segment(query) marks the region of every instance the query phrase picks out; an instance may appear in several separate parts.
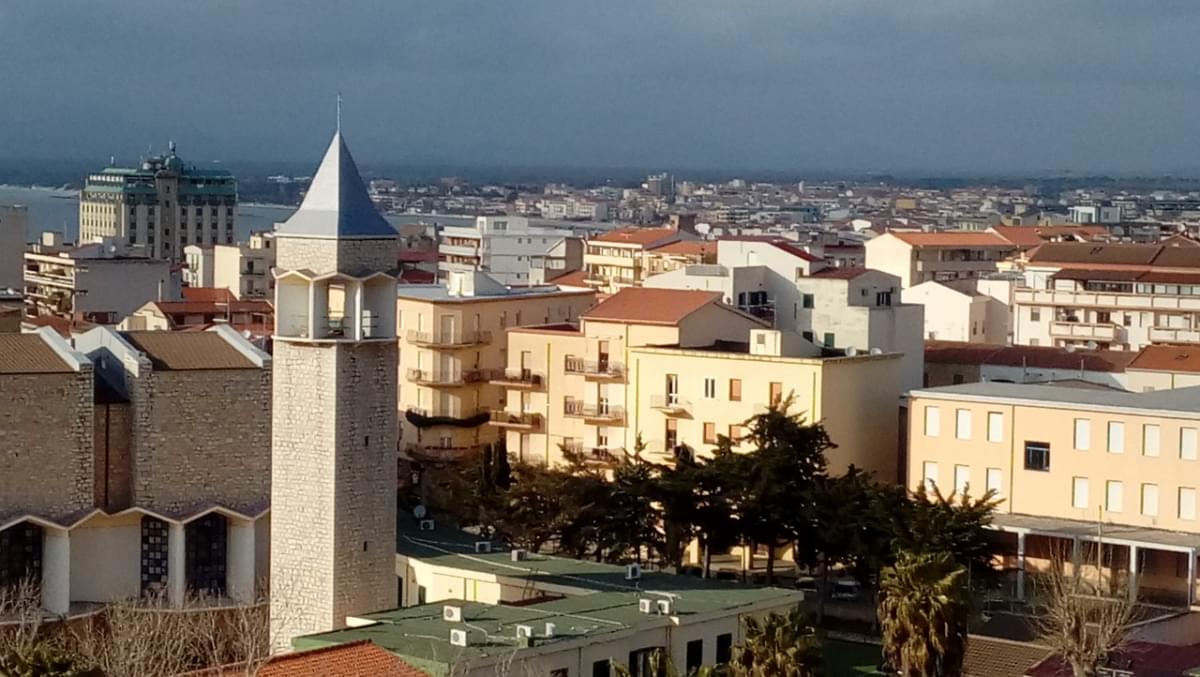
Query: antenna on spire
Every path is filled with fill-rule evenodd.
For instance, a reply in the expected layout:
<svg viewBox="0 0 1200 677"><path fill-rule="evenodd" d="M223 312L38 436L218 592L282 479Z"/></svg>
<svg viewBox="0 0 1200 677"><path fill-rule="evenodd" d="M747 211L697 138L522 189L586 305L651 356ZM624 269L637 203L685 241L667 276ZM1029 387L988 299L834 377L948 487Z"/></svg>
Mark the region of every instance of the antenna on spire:
<svg viewBox="0 0 1200 677"><path fill-rule="evenodd" d="M341 112L342 96L339 90L336 99L336 122L337 132L340 133L341 125Z"/></svg>

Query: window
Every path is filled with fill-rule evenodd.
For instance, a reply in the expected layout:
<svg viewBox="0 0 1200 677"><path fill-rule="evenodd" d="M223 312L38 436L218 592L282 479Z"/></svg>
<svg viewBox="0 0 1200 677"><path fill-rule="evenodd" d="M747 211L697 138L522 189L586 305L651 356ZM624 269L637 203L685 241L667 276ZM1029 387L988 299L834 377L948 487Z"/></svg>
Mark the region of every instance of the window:
<svg viewBox="0 0 1200 677"><path fill-rule="evenodd" d="M1180 458L1184 460L1197 460L1197 429L1184 427L1180 431Z"/></svg>
<svg viewBox="0 0 1200 677"><path fill-rule="evenodd" d="M1159 425L1147 424L1143 426L1143 455L1150 457L1158 457L1160 454L1160 429Z"/></svg>
<svg viewBox="0 0 1200 677"><path fill-rule="evenodd" d="M988 412L987 417L987 440L990 442L1003 442L1003 414L1000 412Z"/></svg>
<svg viewBox="0 0 1200 677"><path fill-rule="evenodd" d="M963 465L955 465L954 470L954 489L955 493L961 496L967 492L969 481L969 466Z"/></svg>
<svg viewBox="0 0 1200 677"><path fill-rule="evenodd" d="M1045 471L1049 471L1050 465L1050 443L1026 441L1025 446L1025 453L1024 466L1026 470Z"/></svg>
<svg viewBox="0 0 1200 677"><path fill-rule="evenodd" d="M1123 483L1120 481L1106 481L1106 511L1118 513L1123 512Z"/></svg>
<svg viewBox="0 0 1200 677"><path fill-rule="evenodd" d="M835 334L831 332L825 332L823 342L826 347L835 347Z"/></svg>
<svg viewBox="0 0 1200 677"><path fill-rule="evenodd" d="M729 379L729 401L741 401L742 387L742 383L740 379Z"/></svg>
<svg viewBox="0 0 1200 677"><path fill-rule="evenodd" d="M1040 318L1041 316L1040 312L1040 308L1035 307L1030 309L1029 318L1031 322L1041 322Z"/></svg>
<svg viewBox="0 0 1200 677"><path fill-rule="evenodd" d="M1002 469L998 468L987 468L986 473L986 485L985 490L994 492L998 495L1002 493L1003 475Z"/></svg>
<svg viewBox="0 0 1200 677"><path fill-rule="evenodd" d="M1124 452L1125 431L1123 422L1115 421L1110 421L1107 427L1107 448L1109 453L1114 453L1119 454Z"/></svg>
<svg viewBox="0 0 1200 677"><path fill-rule="evenodd" d="M1178 518L1185 520L1194 520L1196 517L1196 492L1195 488L1185 487L1180 487L1178 491Z"/></svg>
<svg viewBox="0 0 1200 677"><path fill-rule="evenodd" d="M211 513L186 525L184 541L185 547L185 581L188 589L218 596L225 594L226 578L227 519L224 515Z"/></svg>
<svg viewBox="0 0 1200 677"><path fill-rule="evenodd" d="M814 294L802 294L802 304L803 308L809 309L813 308L814 304Z"/></svg>
<svg viewBox="0 0 1200 677"><path fill-rule="evenodd" d="M716 638L716 664L727 664L731 660L732 638L732 633L719 634Z"/></svg>
<svg viewBox="0 0 1200 677"><path fill-rule="evenodd" d="M655 677L652 660L654 653L660 649L653 647L649 647L629 652L628 657L628 667L630 677Z"/></svg>
<svg viewBox="0 0 1200 677"><path fill-rule="evenodd" d="M932 406L926 406L925 410L924 429L926 437L938 437L940 430L940 411L938 407Z"/></svg>
<svg viewBox="0 0 1200 677"><path fill-rule="evenodd" d="M715 425L713 422L705 422L703 425L703 440L705 444L717 444L717 435Z"/></svg>
<svg viewBox="0 0 1200 677"><path fill-rule="evenodd" d="M782 401L782 382L769 382L769 402L772 407L776 407L780 405Z"/></svg>
<svg viewBox="0 0 1200 677"><path fill-rule="evenodd" d="M969 440L971 436L971 412L967 409L956 409L956 426L955 433L956 439L965 440Z"/></svg>
<svg viewBox="0 0 1200 677"><path fill-rule="evenodd" d="M1074 448L1077 450L1086 450L1090 449L1090 419L1074 419Z"/></svg>
<svg viewBox="0 0 1200 677"><path fill-rule="evenodd" d="M927 491L933 491L937 486L939 477L938 464L935 462L925 461L922 466L924 486Z"/></svg>
<svg viewBox="0 0 1200 677"><path fill-rule="evenodd" d="M141 522L141 591L145 593L166 590L167 576L168 526L166 522L152 516L143 516Z"/></svg>
<svg viewBox="0 0 1200 677"><path fill-rule="evenodd" d="M604 660L594 661L592 668L592 677L611 677L611 665L609 660L605 659Z"/></svg>
<svg viewBox="0 0 1200 677"><path fill-rule="evenodd" d="M1072 483L1072 508L1085 509L1088 507L1088 497L1089 483L1087 478L1081 477L1074 477Z"/></svg>
<svg viewBox="0 0 1200 677"><path fill-rule="evenodd" d="M713 378L704 378L704 397L710 399L716 398L716 380Z"/></svg>
<svg viewBox="0 0 1200 677"><path fill-rule="evenodd" d="M669 451L678 446L678 420L674 418L669 418L666 420L665 435L665 449Z"/></svg>
<svg viewBox="0 0 1200 677"><path fill-rule="evenodd" d="M745 429L743 426L735 424L730 424L728 427L728 436L733 444L739 444L742 439L745 435Z"/></svg>
<svg viewBox="0 0 1200 677"><path fill-rule="evenodd" d="M1158 513L1158 486L1154 484L1141 484L1141 514L1145 516L1157 517Z"/></svg>
<svg viewBox="0 0 1200 677"><path fill-rule="evenodd" d="M569 677L569 669L564 667L555 669L550 671L550 677Z"/></svg>
<svg viewBox="0 0 1200 677"><path fill-rule="evenodd" d="M703 666L703 639L695 639L687 642L686 647L685 670L685 674L692 674Z"/></svg>

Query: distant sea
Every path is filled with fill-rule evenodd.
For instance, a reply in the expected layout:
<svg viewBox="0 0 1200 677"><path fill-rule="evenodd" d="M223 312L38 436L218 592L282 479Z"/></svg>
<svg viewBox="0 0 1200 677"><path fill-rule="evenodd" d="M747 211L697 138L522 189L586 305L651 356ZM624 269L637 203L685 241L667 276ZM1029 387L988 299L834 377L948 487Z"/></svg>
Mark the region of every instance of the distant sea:
<svg viewBox="0 0 1200 677"><path fill-rule="evenodd" d="M78 191L68 190L0 185L0 205L26 205L29 210L29 222L26 239L35 240L42 231L56 231L65 234L65 240L72 241L76 239L78 228ZM251 232L271 230L276 222L284 221L295 211L296 207L280 205L240 204L238 208L237 235L238 240L245 240ZM475 221L473 216L413 215L391 215L386 218L395 225L423 222L454 226L467 225Z"/></svg>

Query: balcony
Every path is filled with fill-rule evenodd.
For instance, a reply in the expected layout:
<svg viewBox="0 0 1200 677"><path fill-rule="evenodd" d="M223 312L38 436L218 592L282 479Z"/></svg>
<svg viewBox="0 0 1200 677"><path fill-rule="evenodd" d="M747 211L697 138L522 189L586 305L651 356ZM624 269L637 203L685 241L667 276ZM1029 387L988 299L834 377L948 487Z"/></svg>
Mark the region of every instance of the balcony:
<svg viewBox="0 0 1200 677"><path fill-rule="evenodd" d="M497 385L515 389L521 388L528 389L540 389L543 384L543 376L533 372L526 368L518 368L514 369L507 369L494 375L491 381L491 385Z"/></svg>
<svg viewBox="0 0 1200 677"><path fill-rule="evenodd" d="M499 427L520 430L529 430L540 429L543 421L541 414L532 412L523 412L493 411L490 413L489 424Z"/></svg>
<svg viewBox="0 0 1200 677"><path fill-rule="evenodd" d="M569 399L564 402L564 416L609 424L623 424L625 417L625 413L623 407L602 402L593 404Z"/></svg>
<svg viewBox="0 0 1200 677"><path fill-rule="evenodd" d="M668 415L680 415L687 414L691 409L691 403L680 398L677 393L670 393L663 395L652 395L650 403L651 408L659 410Z"/></svg>
<svg viewBox="0 0 1200 677"><path fill-rule="evenodd" d="M426 462L454 462L461 461L486 448L489 445L476 443L461 445L453 445L445 446L436 442L424 444L409 444L405 446L405 455L414 460Z"/></svg>
<svg viewBox="0 0 1200 677"><path fill-rule="evenodd" d="M1018 305L1036 305L1081 307L1111 309L1200 311L1200 297L1143 294L1133 293L1082 291L1019 288L1014 290L1014 302Z"/></svg>
<svg viewBox="0 0 1200 677"><path fill-rule="evenodd" d="M576 357L568 356L565 361L565 372L569 374L579 374L591 379L602 380L616 380L624 378L624 365L605 359L595 361L587 360Z"/></svg>
<svg viewBox="0 0 1200 677"><path fill-rule="evenodd" d="M405 420L419 428L425 428L439 426L450 426L459 428L468 427L476 427L489 421L489 411L485 409L465 408L454 406L439 406L432 408L408 407L404 413Z"/></svg>
<svg viewBox="0 0 1200 677"><path fill-rule="evenodd" d="M586 446L579 444L568 444L563 447L564 453L579 459L585 464L589 465L608 466L617 464L623 461L627 456L625 449L620 447Z"/></svg>
<svg viewBox="0 0 1200 677"><path fill-rule="evenodd" d="M482 253L480 247L476 246L466 245L440 244L438 247L439 254L443 255L469 257L479 257Z"/></svg>
<svg viewBox="0 0 1200 677"><path fill-rule="evenodd" d="M431 332L409 331L407 335L407 341L414 345L431 348L454 349L465 348L490 343L492 339L490 331Z"/></svg>
<svg viewBox="0 0 1200 677"><path fill-rule="evenodd" d="M1152 327L1149 332L1149 338L1152 343L1200 343L1200 330L1188 328Z"/></svg>
<svg viewBox="0 0 1200 677"><path fill-rule="evenodd" d="M458 387L487 381L489 374L488 370L471 369L445 372L421 369L415 369L409 368L407 372L408 381L421 385L436 387Z"/></svg>
<svg viewBox="0 0 1200 677"><path fill-rule="evenodd" d="M1120 327L1110 323L1092 323L1065 321L1055 321L1050 324L1050 335L1055 338L1082 340L1092 340L1109 342L1117 340L1120 333Z"/></svg>

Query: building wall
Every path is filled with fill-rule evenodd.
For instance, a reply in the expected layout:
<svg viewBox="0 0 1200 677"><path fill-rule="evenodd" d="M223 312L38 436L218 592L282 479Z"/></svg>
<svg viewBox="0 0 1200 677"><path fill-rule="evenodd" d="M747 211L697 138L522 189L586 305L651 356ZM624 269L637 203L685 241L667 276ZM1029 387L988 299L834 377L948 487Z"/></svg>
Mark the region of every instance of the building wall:
<svg viewBox="0 0 1200 677"><path fill-rule="evenodd" d="M898 277L902 288L906 289L925 280L916 279L914 248L900 239L890 234L884 234L869 240L865 243L865 259L867 268L882 271Z"/></svg>
<svg viewBox="0 0 1200 677"><path fill-rule="evenodd" d="M79 293L75 298L75 314L102 313L112 313L114 317L113 324L132 313L147 302L158 299L173 300L180 298L180 277L171 271L171 264L166 260L118 258L114 259L83 259L76 262L76 288Z"/></svg>
<svg viewBox="0 0 1200 677"><path fill-rule="evenodd" d="M212 287L227 288L239 299L266 298L270 296L273 289L271 270L274 264L274 248L253 248L245 243L234 245L218 245L212 248Z"/></svg>
<svg viewBox="0 0 1200 677"><path fill-rule="evenodd" d="M70 580L71 600L78 602L105 602L139 596L141 592L141 513L115 516L97 515L70 532Z"/></svg>
<svg viewBox="0 0 1200 677"><path fill-rule="evenodd" d="M23 253L25 248L28 217L28 208L21 206L0 205L0 289L8 288L19 289L23 288Z"/></svg>
<svg viewBox="0 0 1200 677"><path fill-rule="evenodd" d="M112 513L132 506L132 482L133 462L132 458L133 416L129 403L96 404L94 408L94 504L98 507Z"/></svg>
<svg viewBox="0 0 1200 677"><path fill-rule="evenodd" d="M1200 385L1200 374L1193 372L1168 372L1131 369L1127 369L1123 375L1125 387L1129 390L1135 392L1145 392L1195 386Z"/></svg>
<svg viewBox="0 0 1200 677"><path fill-rule="evenodd" d="M93 497L93 371L86 365L78 372L46 374L0 374L0 461L0 513L34 513L53 516L65 515L91 508Z"/></svg>
<svg viewBox="0 0 1200 677"><path fill-rule="evenodd" d="M333 241L328 239L281 236L275 239L277 266L283 270L300 270L307 269L318 273L337 272L357 273L394 270L398 265L398 244L396 238L349 239Z"/></svg>
<svg viewBox="0 0 1200 677"><path fill-rule="evenodd" d="M956 341L982 341L977 334L973 337L971 332L972 322L979 319L972 316L972 300L970 296L935 281L918 284L903 291L903 302L924 306L924 334L926 339Z"/></svg>

